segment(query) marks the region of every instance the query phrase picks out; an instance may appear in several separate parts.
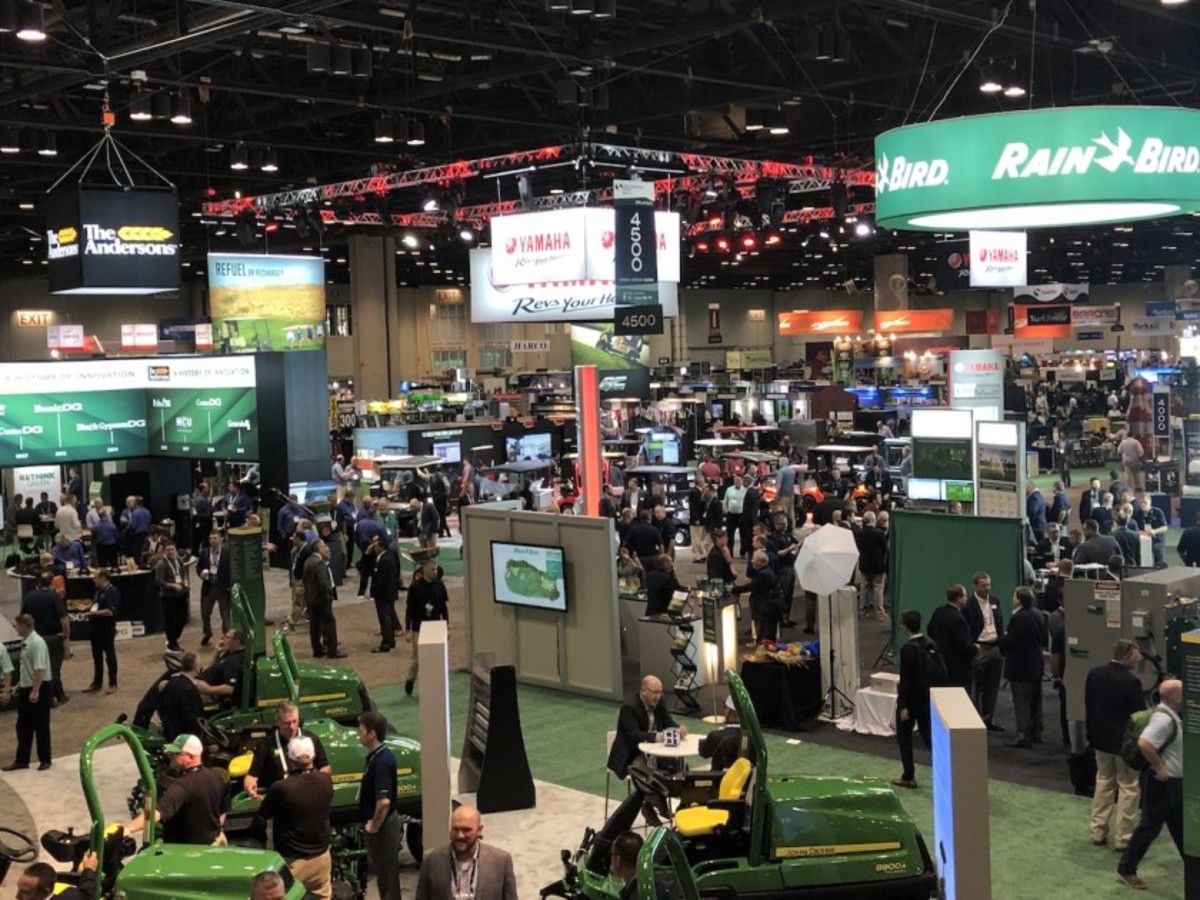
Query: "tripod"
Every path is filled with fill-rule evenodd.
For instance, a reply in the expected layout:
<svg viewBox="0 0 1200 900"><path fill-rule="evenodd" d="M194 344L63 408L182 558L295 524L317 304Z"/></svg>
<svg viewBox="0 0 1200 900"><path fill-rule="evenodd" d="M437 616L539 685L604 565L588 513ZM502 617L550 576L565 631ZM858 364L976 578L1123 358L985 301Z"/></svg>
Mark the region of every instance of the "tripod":
<svg viewBox="0 0 1200 900"><path fill-rule="evenodd" d="M835 632L835 623L833 617L833 594L825 595L827 608L825 620L829 631L829 685L822 700L822 710L824 717L830 720L836 720L854 711L854 702L837 685L837 656ZM822 647L820 652L825 653L827 648Z"/></svg>

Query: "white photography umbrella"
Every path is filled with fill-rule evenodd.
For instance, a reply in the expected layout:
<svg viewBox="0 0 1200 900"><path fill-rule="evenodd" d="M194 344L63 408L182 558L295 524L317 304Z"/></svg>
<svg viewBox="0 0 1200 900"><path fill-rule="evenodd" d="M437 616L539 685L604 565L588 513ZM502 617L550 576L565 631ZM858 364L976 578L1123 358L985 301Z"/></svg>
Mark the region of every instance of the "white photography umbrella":
<svg viewBox="0 0 1200 900"><path fill-rule="evenodd" d="M850 582L859 558L858 548L852 531L835 525L826 524L805 539L796 558L795 564L796 576L802 588L820 595L829 595Z"/></svg>

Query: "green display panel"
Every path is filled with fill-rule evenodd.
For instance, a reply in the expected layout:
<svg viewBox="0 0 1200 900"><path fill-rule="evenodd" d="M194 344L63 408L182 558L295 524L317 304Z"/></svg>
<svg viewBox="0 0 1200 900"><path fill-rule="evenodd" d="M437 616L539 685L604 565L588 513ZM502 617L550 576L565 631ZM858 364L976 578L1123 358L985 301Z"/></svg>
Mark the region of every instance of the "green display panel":
<svg viewBox="0 0 1200 900"><path fill-rule="evenodd" d="M228 546L231 554L231 576L233 583L241 587L257 625L256 629L254 653L265 652L265 585L263 576L264 556L262 530L254 527L230 528L227 533Z"/></svg>
<svg viewBox="0 0 1200 900"><path fill-rule="evenodd" d="M229 460L258 458L258 430L256 392L254 386L241 387L173 389L152 389L147 392L149 439L150 450L153 455L193 458L200 456Z"/></svg>
<svg viewBox="0 0 1200 900"><path fill-rule="evenodd" d="M0 466L27 465L60 461L76 461L145 456L147 451L145 395L141 389L65 393L7 393L0 401Z"/></svg>
<svg viewBox="0 0 1200 900"><path fill-rule="evenodd" d="M923 628L934 610L945 602L946 589L950 583L961 583L970 595L972 574L981 570L990 573L993 593L999 599L1006 622L1009 616L1013 591L1022 583L1021 523L1015 519L940 514L898 510L891 514L889 576L892 611L893 647L898 648L904 643L900 631L900 612L913 608L921 613Z"/></svg>
<svg viewBox="0 0 1200 900"><path fill-rule="evenodd" d="M1184 695L1182 720L1183 724L1184 777L1184 856L1188 858L1187 885L1189 890L1200 889L1200 878L1193 879L1193 872L1197 871L1196 860L1200 859L1200 779L1187 774L1200 772L1200 628L1183 634L1181 638L1182 668Z"/></svg>

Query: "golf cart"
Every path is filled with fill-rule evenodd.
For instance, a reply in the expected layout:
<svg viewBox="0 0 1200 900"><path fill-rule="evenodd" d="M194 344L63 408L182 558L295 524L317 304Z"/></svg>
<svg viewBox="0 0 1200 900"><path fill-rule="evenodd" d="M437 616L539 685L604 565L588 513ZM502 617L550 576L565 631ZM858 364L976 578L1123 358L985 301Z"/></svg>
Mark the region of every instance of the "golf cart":
<svg viewBox="0 0 1200 900"><path fill-rule="evenodd" d="M222 353L268 351L272 349L269 321L262 317L230 317L220 321L220 345Z"/></svg>
<svg viewBox="0 0 1200 900"><path fill-rule="evenodd" d="M689 546L690 542L689 526L690 522L690 512L687 501L688 494L695 478L696 470L692 467L664 465L649 465L629 468L625 471L625 476L636 478L643 489L652 492L655 484L662 485L663 495L668 510L674 517L679 526L675 533L674 542L677 547Z"/></svg>
<svg viewBox="0 0 1200 900"><path fill-rule="evenodd" d="M431 478L434 472L440 471L443 465L443 458L433 455L377 456L372 463L376 480L372 485L372 495L386 497L393 501L407 501L415 497L421 499L429 495L431 488Z"/></svg>
<svg viewBox="0 0 1200 900"><path fill-rule="evenodd" d="M118 900L244 900L248 893L248 887L257 873L277 871L283 879L288 900L300 900L307 895L303 885L294 879L283 858L274 851L227 846L206 846L163 843L155 818L158 793L149 759L133 729L121 724L107 724L85 741L80 754L80 776L92 826L86 835L75 835L73 831L47 831L41 838L42 847L59 863L70 863L74 870L89 849L100 859L97 871L97 897ZM125 742L131 751L142 780L151 787L144 793L146 820L143 845L139 850L135 836L126 836L121 825L108 826L100 799L94 763L95 752L100 746L116 738ZM64 887L77 884L80 876L73 872L62 872L57 882Z"/></svg>
<svg viewBox="0 0 1200 900"><path fill-rule="evenodd" d="M608 876L612 840L632 828L648 795L679 795L681 808L674 814L673 829L693 872L700 897L731 898L817 897L844 900L876 898L891 900L928 900L937 894L937 875L922 836L887 782L865 778L770 774L768 749L748 694L738 674L731 671L725 676L741 725L740 757L723 773L696 771L669 777L655 771L630 770L634 789L597 833L588 828L578 852L564 851L565 878L543 889L542 896L611 900L617 893Z"/></svg>
<svg viewBox="0 0 1200 900"><path fill-rule="evenodd" d="M644 338L640 335L615 335L612 331L602 331L596 343L596 348L603 351L623 358L630 362L638 363L644 344Z"/></svg>
<svg viewBox="0 0 1200 900"><path fill-rule="evenodd" d="M643 845L636 862L635 891L624 896L639 900L698 900L700 895L682 843L675 831L664 825L652 830ZM567 874L564 879L542 889L539 896L572 898L582 895L580 874L570 851L564 850L562 855ZM594 842L602 843L610 850L615 835L607 835L588 829L584 837L585 849L590 849ZM623 894L621 886L610 880L603 896L615 900Z"/></svg>

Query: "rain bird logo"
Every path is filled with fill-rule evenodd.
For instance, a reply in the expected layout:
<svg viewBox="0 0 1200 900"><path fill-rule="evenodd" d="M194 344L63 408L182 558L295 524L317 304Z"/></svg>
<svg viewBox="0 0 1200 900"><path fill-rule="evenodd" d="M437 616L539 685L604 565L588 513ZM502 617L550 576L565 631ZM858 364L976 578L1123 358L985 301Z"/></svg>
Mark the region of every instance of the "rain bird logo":
<svg viewBox="0 0 1200 900"><path fill-rule="evenodd" d="M1108 137L1106 133L1102 133L1100 137L1092 140L1093 143L1109 151L1109 155L1104 158L1095 160L1096 164L1111 172L1115 173L1122 164L1134 165L1134 161L1128 152L1132 147L1133 141L1123 129L1119 128L1117 143L1113 143Z"/></svg>
<svg viewBox="0 0 1200 900"><path fill-rule="evenodd" d="M1120 126L1113 140L1104 131L1084 146L1069 146L1032 148L1024 142L1011 142L1006 144L992 173L992 180L1087 174L1093 163L1113 175L1126 165L1136 174L1200 174L1200 145L1171 145L1156 137L1146 137L1134 153L1134 139Z"/></svg>
<svg viewBox="0 0 1200 900"><path fill-rule="evenodd" d="M949 174L949 163L943 159L937 159L930 161L910 161L901 155L891 159L882 153L876 164L876 194L880 194L920 187L932 187L946 185Z"/></svg>

